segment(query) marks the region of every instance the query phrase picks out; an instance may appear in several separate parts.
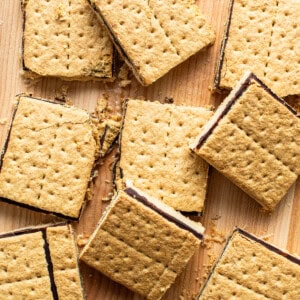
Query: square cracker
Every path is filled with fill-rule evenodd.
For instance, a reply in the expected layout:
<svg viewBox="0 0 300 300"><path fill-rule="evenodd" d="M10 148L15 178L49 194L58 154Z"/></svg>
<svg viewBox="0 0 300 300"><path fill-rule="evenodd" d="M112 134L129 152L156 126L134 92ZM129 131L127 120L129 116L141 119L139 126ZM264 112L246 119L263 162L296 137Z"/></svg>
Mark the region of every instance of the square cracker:
<svg viewBox="0 0 300 300"><path fill-rule="evenodd" d="M246 73L238 85L224 101L217 110L214 116L207 124L200 135L192 146L195 152L226 176L263 206L267 210L273 210L278 203L295 181L300 173L300 120L296 113L289 105L270 90L252 73Z"/></svg>
<svg viewBox="0 0 300 300"><path fill-rule="evenodd" d="M300 259L290 255L258 238L240 229L236 229L229 239L221 256L217 262L202 289L199 296L198 300L219 299L300 299Z"/></svg>
<svg viewBox="0 0 300 300"><path fill-rule="evenodd" d="M298 0L232 0L230 6L228 19L220 55L220 60L217 69L216 76L215 87L219 89L232 89L237 83L245 71L251 70L269 86L278 96L283 97L300 94L300 28L299 24L300 14L300 4Z"/></svg>
<svg viewBox="0 0 300 300"><path fill-rule="evenodd" d="M97 228L92 235L88 243L80 254L80 259L109 277L148 299L157 300L161 298L187 263L198 247L204 230L202 226L184 217L173 209L158 201L131 187L119 192L102 217Z"/></svg>
<svg viewBox="0 0 300 300"><path fill-rule="evenodd" d="M150 195L162 201L178 210L188 212L202 212L206 195L208 171L208 164L191 152L189 148L189 142L200 132L201 128L208 120L212 116L212 112L209 108L180 106L137 100L128 100L126 104L124 121L121 133L120 150L120 158L118 166L122 180L131 180L136 187L147 192ZM117 180L117 186L121 189L121 184Z"/></svg>
<svg viewBox="0 0 300 300"><path fill-rule="evenodd" d="M198 8L192 0L108 0L104 1L100 0L89 0L92 6L98 14L103 23L106 27L116 47L141 84L148 85L152 83L161 77L173 68L203 48L213 43L215 38L213 31Z"/></svg>
<svg viewBox="0 0 300 300"><path fill-rule="evenodd" d="M63 225L46 226L33 228L26 228L21 230L0 235L0 266L1 270L0 279L0 299L41 299L45 300L49 299L84 299L83 293L77 260L77 250L74 239L72 227L69 225Z"/></svg>
<svg viewBox="0 0 300 300"><path fill-rule="evenodd" d="M105 29L99 22L86 1L80 0L53 0L49 1L45 0L23 0L22 4L24 19L23 48L23 67L25 71L25 76L34 78L41 76L50 76L59 77L65 80L111 79L113 75L113 48Z"/></svg>
<svg viewBox="0 0 300 300"><path fill-rule="evenodd" d="M61 217L77 220L82 209L91 175L97 149L93 131L94 127L89 113L81 109L62 105L44 100L19 95L17 105L7 140L2 153L0 165L0 200L33 209L55 214Z"/></svg>

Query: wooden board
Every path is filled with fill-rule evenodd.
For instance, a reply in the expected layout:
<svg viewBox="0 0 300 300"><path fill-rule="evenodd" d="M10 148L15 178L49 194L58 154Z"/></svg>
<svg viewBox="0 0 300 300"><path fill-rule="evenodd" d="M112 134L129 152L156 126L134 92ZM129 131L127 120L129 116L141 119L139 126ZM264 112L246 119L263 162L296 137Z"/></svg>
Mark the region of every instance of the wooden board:
<svg viewBox="0 0 300 300"><path fill-rule="evenodd" d="M97 100L104 93L108 94L112 104L117 107L121 98L128 97L162 101L166 97L172 97L176 104L198 105L218 105L224 96L211 94L210 88L212 84L215 65L217 59L226 18L229 0L199 0L198 4L213 25L217 33L217 40L214 46L194 56L148 88L143 88L135 80L128 88L120 88L117 82L110 84L88 82L84 83L74 82L64 82L58 79L45 78L33 85L27 85L21 77L21 62L20 58L21 50L22 20L20 8L20 0L0 0L0 119L2 124L5 119L9 120L15 95L22 92L29 92L36 96L53 99L62 86L67 86L69 90L68 95L77 106L93 111ZM294 253L300 254L300 181L292 187L287 195L272 215L267 215L261 211L258 204L216 171L212 169L204 217L199 220L206 226L208 235L214 229L228 236L235 226L239 226L259 236L269 237L269 241ZM221 250L222 244L217 242L210 242L208 247L201 247L188 265L186 269L167 293L164 299L193 299L200 288L204 274L212 260L216 257ZM111 186L109 182L111 177L110 166L114 158L112 153L107 159L105 163L99 170L99 176L96 182L94 199L87 206L80 222L76 227L78 234L89 235L95 227L106 204L100 200L110 192ZM138 299L136 295L85 265L81 264L87 300ZM54 217L46 216L10 205L0 203L0 232L31 225L56 221ZM0 142L3 146L7 128L7 123L0 126Z"/></svg>

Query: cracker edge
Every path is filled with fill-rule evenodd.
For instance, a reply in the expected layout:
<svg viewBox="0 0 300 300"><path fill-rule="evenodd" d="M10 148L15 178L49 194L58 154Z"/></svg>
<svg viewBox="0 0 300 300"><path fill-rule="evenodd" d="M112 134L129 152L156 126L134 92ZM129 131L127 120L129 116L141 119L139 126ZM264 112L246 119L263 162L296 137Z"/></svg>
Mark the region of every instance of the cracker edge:
<svg viewBox="0 0 300 300"><path fill-rule="evenodd" d="M288 251L283 250L276 246L267 242L248 232L238 227L236 227L233 231L228 238L222 251L219 257L212 268L208 277L200 290L200 291L197 297L197 300L201 300L200 298L201 296L208 284L210 279L214 273L216 268L220 262L224 255L226 251L229 244L236 234L239 234L246 238L246 239L251 240L263 246L269 250L270 251L282 256L283 257L287 259L293 263L300 265L300 257L295 256L291 255Z"/></svg>
<svg viewBox="0 0 300 300"><path fill-rule="evenodd" d="M116 51L113 47L112 56L111 77L97 77L91 76L79 77L75 76L75 77L53 76L43 76L33 71L27 67L26 67L24 59L24 49L25 39L24 37L26 21L26 10L27 2L30 0L19 0L20 2L21 10L23 19L22 28L22 34L21 57L21 61L24 78L34 80L40 78L46 77L53 78L59 78L65 81L79 81L83 82L93 80L93 81L114 82L117 76L116 77L116 72L117 58Z"/></svg>
<svg viewBox="0 0 300 300"><path fill-rule="evenodd" d="M228 12L228 17L225 25L222 42L221 47L219 53L219 59L216 65L215 70L215 78L213 84L213 90L220 92L225 92L231 89L221 88L220 86L221 78L221 74L223 66L225 56L225 52L227 44L229 38L229 34L232 16L234 3L234 0L230 0L232 1L229 3Z"/></svg>
<svg viewBox="0 0 300 300"><path fill-rule="evenodd" d="M89 199L88 194L92 189L98 164L99 164L99 160L98 153L100 150L99 142L97 136L93 133L96 145L95 159L92 167L90 177L83 202L81 208L79 212L78 217L72 217L59 213L53 212L35 207L30 205L21 203L7 198L0 197L0 201L13 205L32 210L33 211L46 214L53 215L57 217L72 221L79 221L80 218ZM51 104L60 105L64 107L70 108L75 107L58 102L45 99L41 98L36 98L24 93L16 95L17 102L15 105L12 115L10 123L3 147L0 153L0 172L1 172L3 161L9 142L11 132L13 125L14 119L18 109L19 101L20 97L26 97L40 101L46 102ZM92 124L92 117L90 113L86 111L90 117L90 121ZM79 108L83 111L84 109Z"/></svg>

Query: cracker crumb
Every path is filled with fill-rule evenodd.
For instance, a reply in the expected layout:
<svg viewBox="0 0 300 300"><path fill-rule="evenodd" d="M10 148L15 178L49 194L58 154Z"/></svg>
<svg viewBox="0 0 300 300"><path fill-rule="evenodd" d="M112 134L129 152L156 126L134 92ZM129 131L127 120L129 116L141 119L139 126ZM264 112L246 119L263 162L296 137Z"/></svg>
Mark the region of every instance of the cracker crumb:
<svg viewBox="0 0 300 300"><path fill-rule="evenodd" d="M100 138L100 147L101 145L100 153L100 157L103 157L111 151L116 141L120 131L122 122L122 117L120 113L114 113L114 109L110 106L108 101L109 97L107 94L103 94L103 96L97 100L97 104L95 110L93 114L98 118L99 122L97 126L98 134Z"/></svg>
<svg viewBox="0 0 300 300"><path fill-rule="evenodd" d="M225 234L224 233L217 230L216 228L216 224L212 221L211 222L211 235L207 234L203 243L202 246L208 249L211 249L214 243L223 244L226 240Z"/></svg>
<svg viewBox="0 0 300 300"><path fill-rule="evenodd" d="M260 238L266 241L267 241L273 236L275 235L272 233L269 234L266 234L262 236L260 236Z"/></svg>
<svg viewBox="0 0 300 300"><path fill-rule="evenodd" d="M215 215L215 216L210 219L212 220L218 220L222 217L219 215Z"/></svg>
<svg viewBox="0 0 300 300"><path fill-rule="evenodd" d="M4 119L0 119L0 125L5 125L7 122L7 118L2 118Z"/></svg>
<svg viewBox="0 0 300 300"><path fill-rule="evenodd" d="M76 239L77 244L79 247L83 247L87 244L89 237L90 236L87 236L83 234L79 234Z"/></svg>
<svg viewBox="0 0 300 300"><path fill-rule="evenodd" d="M164 103L173 104L174 103L174 99L171 97L165 97L163 101Z"/></svg>
<svg viewBox="0 0 300 300"><path fill-rule="evenodd" d="M119 72L118 75L118 79L120 79L119 85L122 89L123 88L131 84L132 80L131 81L132 75L132 74L128 66L124 63L121 67Z"/></svg>
<svg viewBox="0 0 300 300"><path fill-rule="evenodd" d="M68 96L69 88L70 87L66 85L62 85L56 92L55 90L55 98L54 98L55 100L63 102L69 104L69 103L71 100ZM72 102L71 105L73 104Z"/></svg>
<svg viewBox="0 0 300 300"><path fill-rule="evenodd" d="M101 200L101 201L106 202L110 201L112 199L109 197L103 197Z"/></svg>

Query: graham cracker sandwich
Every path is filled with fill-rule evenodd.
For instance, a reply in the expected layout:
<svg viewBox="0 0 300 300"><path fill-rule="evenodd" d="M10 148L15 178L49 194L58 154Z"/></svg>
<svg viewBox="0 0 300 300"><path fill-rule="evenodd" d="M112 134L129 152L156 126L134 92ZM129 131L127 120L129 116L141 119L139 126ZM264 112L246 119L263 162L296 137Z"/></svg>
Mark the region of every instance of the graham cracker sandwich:
<svg viewBox="0 0 300 300"><path fill-rule="evenodd" d="M220 58L216 71L215 88L222 90L232 89L237 83L245 71L251 70L269 86L278 96L283 97L300 94L300 41L299 37L300 33L299 21L300 17L299 0L231 0L229 8L229 14L221 49Z"/></svg>
<svg viewBox="0 0 300 300"><path fill-rule="evenodd" d="M0 157L0 200L27 208L55 215L72 220L78 220L81 212L92 175L92 170L98 150L93 121L88 112L78 108L20 95L17 102L7 139Z"/></svg>
<svg viewBox="0 0 300 300"><path fill-rule="evenodd" d="M27 228L12 232L0 235L0 266L1 270L0 279L0 299L25 299L32 300L36 299L51 300L66 299L75 300L84 299L77 259L77 250L71 225L61 224Z"/></svg>
<svg viewBox="0 0 300 300"><path fill-rule="evenodd" d="M149 1L115 0L102 1L98 0L88 0L100 18L120 54L131 69L138 80L142 85L149 85L164 75L173 68L200 50L214 42L215 36L211 27L207 22L197 6L193 0L153 0Z"/></svg>
<svg viewBox="0 0 300 300"><path fill-rule="evenodd" d="M218 299L295 299L300 299L300 258L293 256L278 248L240 229L236 229L228 240L223 252L213 268L199 295L199 300Z"/></svg>
<svg viewBox="0 0 300 300"><path fill-rule="evenodd" d="M106 210L93 234L80 255L80 259L120 284L150 300L159 300L171 285L177 276L183 269L200 244L204 229L201 224L191 221L162 202L150 197L132 186L128 186L125 190L118 193Z"/></svg>
<svg viewBox="0 0 300 300"><path fill-rule="evenodd" d="M181 106L138 100L127 100L125 104L123 123L120 138L120 155L116 170L116 178L115 182L118 189L122 189L125 180L131 180L135 186L176 209L181 211L198 213L202 212L206 195L208 172L208 164L189 150L189 143L200 132L202 127L213 114L210 108Z"/></svg>
<svg viewBox="0 0 300 300"><path fill-rule="evenodd" d="M265 210L272 211L295 181L300 173L300 119L296 112L283 100L277 96L260 80L252 73L247 72L236 87L218 108L212 118L205 126L191 148L204 159L226 176L263 206Z"/></svg>
<svg viewBox="0 0 300 300"><path fill-rule="evenodd" d="M108 80L112 80L113 74L113 65L114 57L112 44L106 31L97 19L87 1L79 0L59 1L61 0L21 0L24 20L23 29L23 62L24 76L32 79L41 76L59 77L65 80L98 80L103 79Z"/></svg>

